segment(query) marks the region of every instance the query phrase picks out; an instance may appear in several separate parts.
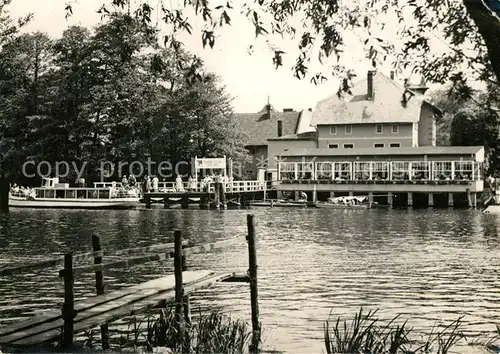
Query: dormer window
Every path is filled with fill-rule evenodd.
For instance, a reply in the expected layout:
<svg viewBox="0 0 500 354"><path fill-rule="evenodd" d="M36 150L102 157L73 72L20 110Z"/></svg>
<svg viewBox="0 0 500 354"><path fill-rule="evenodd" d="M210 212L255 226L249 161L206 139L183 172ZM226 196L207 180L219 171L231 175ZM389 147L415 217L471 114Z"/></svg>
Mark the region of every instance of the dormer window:
<svg viewBox="0 0 500 354"><path fill-rule="evenodd" d="M330 126L330 135L336 135L337 133L337 127L335 126Z"/></svg>

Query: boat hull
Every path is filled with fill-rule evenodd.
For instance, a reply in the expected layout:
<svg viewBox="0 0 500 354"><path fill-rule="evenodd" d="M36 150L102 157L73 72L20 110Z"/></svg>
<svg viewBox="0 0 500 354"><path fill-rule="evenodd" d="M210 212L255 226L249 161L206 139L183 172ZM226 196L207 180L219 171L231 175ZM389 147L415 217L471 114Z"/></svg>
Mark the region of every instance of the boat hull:
<svg viewBox="0 0 500 354"><path fill-rule="evenodd" d="M26 198L11 196L9 198L9 206L15 208L36 208L67 209L128 209L136 207L139 205L139 198L127 198L105 199L69 199L55 198L39 199L27 200Z"/></svg>
<svg viewBox="0 0 500 354"><path fill-rule="evenodd" d="M340 204L324 203L317 203L315 204L316 208L334 209L338 209L357 210L365 210L370 208L369 205L344 205Z"/></svg>
<svg viewBox="0 0 500 354"><path fill-rule="evenodd" d="M307 203L305 202L275 202L271 203L270 201L263 201L259 202L250 202L249 205L251 207L291 207L302 208L307 207Z"/></svg>

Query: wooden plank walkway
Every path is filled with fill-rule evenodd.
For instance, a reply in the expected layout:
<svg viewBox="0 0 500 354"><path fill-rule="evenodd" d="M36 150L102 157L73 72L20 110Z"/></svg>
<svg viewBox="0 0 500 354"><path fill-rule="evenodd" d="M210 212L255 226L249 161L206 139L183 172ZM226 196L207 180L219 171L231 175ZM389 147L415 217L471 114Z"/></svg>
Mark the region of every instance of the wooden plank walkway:
<svg viewBox="0 0 500 354"><path fill-rule="evenodd" d="M164 277L112 292L75 302L75 308L76 314L74 326L74 332L80 332L123 317L140 310L153 307L161 301L175 299L175 277L173 274ZM60 310L53 310L22 322L16 325L10 325L0 331L0 344L15 346L31 346L54 341L59 339L64 322ZM223 274L210 271L185 271L183 274L185 294L214 285L216 283L229 278L234 274L227 273Z"/></svg>

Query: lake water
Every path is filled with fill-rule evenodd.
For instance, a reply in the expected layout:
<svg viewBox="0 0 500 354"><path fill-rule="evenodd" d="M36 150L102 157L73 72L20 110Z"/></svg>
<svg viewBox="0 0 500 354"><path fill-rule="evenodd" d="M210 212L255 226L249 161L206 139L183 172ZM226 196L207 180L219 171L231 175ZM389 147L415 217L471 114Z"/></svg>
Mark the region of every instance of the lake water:
<svg viewBox="0 0 500 354"><path fill-rule="evenodd" d="M379 210L357 211L317 209L275 209L213 211L193 210L70 211L58 210L11 210L9 214L0 214L0 262L24 262L70 251L86 252L90 250L92 233L100 234L104 249L123 249L173 241L173 229L182 229L186 238L204 242L235 238L241 241L216 253L191 256L188 260L189 268L245 272L248 267L246 243L246 215L250 212L256 215L258 240L260 314L264 329L264 340L269 347L290 353L319 353L323 351L323 322L331 316L351 317L362 306L371 309L378 309L381 318L388 319L400 313L418 331L426 331L441 321L450 322L463 315L465 334L485 336L493 332L496 324L500 323L500 218L473 210L430 209L418 210ZM53 269L0 278L0 323L7 323L62 302L62 285ZM250 322L249 289L247 284L229 284L225 283L199 293L193 299L195 305L210 305ZM116 288L172 272L172 264L149 263L128 269L105 271L107 288ZM79 296L94 294L93 274L77 278L75 289Z"/></svg>

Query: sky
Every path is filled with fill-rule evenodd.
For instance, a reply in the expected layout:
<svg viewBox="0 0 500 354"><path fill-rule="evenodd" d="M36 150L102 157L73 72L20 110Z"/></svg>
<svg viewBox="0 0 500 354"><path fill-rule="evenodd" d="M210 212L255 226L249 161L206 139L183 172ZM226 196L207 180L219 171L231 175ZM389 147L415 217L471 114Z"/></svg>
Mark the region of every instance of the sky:
<svg viewBox="0 0 500 354"><path fill-rule="evenodd" d="M232 25L220 31L213 49L203 48L200 35L203 25L200 21L196 22L195 17L190 17L194 35L186 35L182 37L185 48L203 59L208 70L219 75L229 94L236 98L233 103L235 111L242 113L260 111L269 99L274 108L278 110L289 108L297 110L314 108L318 101L336 93L338 88L338 82L329 73L329 65L312 67L313 74L323 69L324 75L330 79L321 85L315 85L308 79L299 80L293 76L291 69L296 58L297 41L279 40L280 48L291 55L285 56L284 66L276 70L272 64L272 55L263 39L256 40L253 25L245 18L236 14L232 18ZM95 12L105 3L109 3L109 0L80 0L73 5L73 14L69 19L65 19L65 8L66 0L13 0L9 8L11 16L16 17L32 13L34 18L23 31L28 32L39 30L48 34L52 37L59 37L67 26L74 25L93 27L99 23L101 15ZM359 76L364 76L371 65L364 57L361 41L357 36L352 35L348 40L348 50L344 54L342 60L346 63L354 63ZM388 76L391 69L388 63L378 69ZM139 0L131 0L131 7L137 4ZM249 45L253 45L253 54L249 54ZM158 18L154 13L152 19L155 23ZM162 28L162 35L169 30ZM403 81L403 77L396 77L397 80Z"/></svg>

